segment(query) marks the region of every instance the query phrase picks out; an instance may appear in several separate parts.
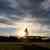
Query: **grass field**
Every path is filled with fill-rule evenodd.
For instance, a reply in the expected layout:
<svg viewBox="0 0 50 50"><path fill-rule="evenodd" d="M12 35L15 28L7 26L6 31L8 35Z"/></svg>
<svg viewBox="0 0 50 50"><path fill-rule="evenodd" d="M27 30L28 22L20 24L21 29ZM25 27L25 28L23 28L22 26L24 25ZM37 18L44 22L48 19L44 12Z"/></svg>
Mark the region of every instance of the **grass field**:
<svg viewBox="0 0 50 50"><path fill-rule="evenodd" d="M2 36L0 36L0 50L26 50L26 49L29 50L30 49L30 50L33 50L33 49L43 48L44 49L45 48L45 49L48 48L48 40L47 41L44 41L39 39L34 39L35 37L28 37L28 39L23 39L21 38L21 39L18 39L16 37L10 37L8 38L8 37L2 37ZM33 38L33 40L30 39L29 41L29 38ZM31 40L31 41L30 41Z"/></svg>
<svg viewBox="0 0 50 50"><path fill-rule="evenodd" d="M0 50L10 50L14 49L15 50L16 49L16 45L14 44L0 44Z"/></svg>
<svg viewBox="0 0 50 50"><path fill-rule="evenodd" d="M23 48L23 46L18 46L15 44L10 44L6 43L8 44L0 44L0 50L22 50Z"/></svg>
<svg viewBox="0 0 50 50"><path fill-rule="evenodd" d="M4 42L0 42L0 50L23 50L27 48L27 50L30 48L31 49L35 49L44 48L42 49L46 48L45 49L48 47L36 47L38 46L46 46L48 44L44 43L39 44L41 43L34 43L36 42L32 43L18 43L14 42L14 43L9 42L5 42L4 44ZM33 44L33 45L32 46L32 44ZM41 45L41 44L42 44L43 45Z"/></svg>

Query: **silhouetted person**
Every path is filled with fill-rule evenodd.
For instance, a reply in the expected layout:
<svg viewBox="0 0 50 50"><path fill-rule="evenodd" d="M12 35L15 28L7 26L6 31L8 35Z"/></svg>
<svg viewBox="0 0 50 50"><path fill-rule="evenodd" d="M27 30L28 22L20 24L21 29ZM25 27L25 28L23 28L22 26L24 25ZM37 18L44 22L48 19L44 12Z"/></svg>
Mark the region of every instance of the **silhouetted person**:
<svg viewBox="0 0 50 50"><path fill-rule="evenodd" d="M25 30L26 36L28 36L28 29L26 27Z"/></svg>

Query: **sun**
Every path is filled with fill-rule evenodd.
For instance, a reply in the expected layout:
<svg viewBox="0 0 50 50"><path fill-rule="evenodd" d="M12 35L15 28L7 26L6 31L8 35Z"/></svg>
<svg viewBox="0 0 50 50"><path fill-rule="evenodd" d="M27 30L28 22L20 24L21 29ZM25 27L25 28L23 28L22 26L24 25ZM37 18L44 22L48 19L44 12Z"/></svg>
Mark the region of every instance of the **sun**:
<svg viewBox="0 0 50 50"><path fill-rule="evenodd" d="M29 29L28 30L28 32L29 34L27 35L30 35L32 23L18 23L17 27L16 28L16 33L17 37L25 37L26 35L25 28Z"/></svg>

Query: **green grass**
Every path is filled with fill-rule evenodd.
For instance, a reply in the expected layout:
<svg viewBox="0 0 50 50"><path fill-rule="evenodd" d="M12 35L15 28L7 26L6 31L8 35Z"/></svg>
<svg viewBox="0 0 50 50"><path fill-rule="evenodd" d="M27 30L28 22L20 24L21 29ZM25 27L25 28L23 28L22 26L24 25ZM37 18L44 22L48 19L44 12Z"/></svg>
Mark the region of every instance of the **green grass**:
<svg viewBox="0 0 50 50"><path fill-rule="evenodd" d="M15 43L9 42L5 43L1 42L0 45L0 50L24 50L24 45L23 45L19 43ZM29 45L32 46L32 45L33 44ZM26 44L25 43L25 45L26 45ZM33 45L33 47L34 47L34 46ZM29 47L28 46L28 48L29 48ZM36 48L35 47L35 49L36 49Z"/></svg>
<svg viewBox="0 0 50 50"><path fill-rule="evenodd" d="M0 44L0 50L22 50L24 48L20 46L18 46L15 44Z"/></svg>
<svg viewBox="0 0 50 50"><path fill-rule="evenodd" d="M48 48L50 49L50 44L48 44Z"/></svg>
<svg viewBox="0 0 50 50"><path fill-rule="evenodd" d="M0 44L0 50L2 49L6 50L7 48L7 50L12 49L10 50L15 49L16 49L16 45L12 44Z"/></svg>

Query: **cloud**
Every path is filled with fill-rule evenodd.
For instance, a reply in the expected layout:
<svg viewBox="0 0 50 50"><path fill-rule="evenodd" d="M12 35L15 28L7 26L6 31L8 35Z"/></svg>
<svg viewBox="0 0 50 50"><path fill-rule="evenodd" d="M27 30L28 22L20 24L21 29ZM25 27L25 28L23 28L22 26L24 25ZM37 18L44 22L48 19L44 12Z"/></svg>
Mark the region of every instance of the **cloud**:
<svg viewBox="0 0 50 50"><path fill-rule="evenodd" d="M49 21L48 21L48 18L50 18L50 17L48 17L48 12L49 10L48 10L48 0L4 0L4 1L3 0L0 0L0 23L6 24L5 25L9 25L10 26L10 25L13 27L16 25L16 23L19 23L20 21L23 22L24 21L24 22L31 22L31 23L34 23L36 25L35 22L38 24L37 29L38 29L39 23L41 26L40 26L42 30L44 30L44 31L48 31L49 29L48 29L50 23L49 22L50 22L50 19L49 19ZM36 20L34 21L34 19ZM28 18L26 19L26 18ZM1 24L1 25L3 25ZM50 13L49 13L50 14ZM42 26L42 27L41 27Z"/></svg>
<svg viewBox="0 0 50 50"><path fill-rule="evenodd" d="M16 5L17 9L16 8L17 12L17 15L21 16L32 15L31 13L32 11L32 3L28 0L17 0L17 7Z"/></svg>
<svg viewBox="0 0 50 50"><path fill-rule="evenodd" d="M6 16L4 17L10 19L14 18L15 20L16 16L15 18L16 12L16 0L3 0L5 1L1 0L0 1L0 18L2 16ZM13 17L10 15L15 15Z"/></svg>
<svg viewBox="0 0 50 50"><path fill-rule="evenodd" d="M9 26L11 26L15 25L14 21L16 20L16 0L0 0L0 25L1 23L0 27L5 27L7 24L7 28ZM2 25L2 23L3 23L3 24Z"/></svg>
<svg viewBox="0 0 50 50"><path fill-rule="evenodd" d="M34 0L33 1L33 13L32 11L33 16L35 16L42 17L42 18L47 16L47 14L48 8L47 10L48 6L47 2L48 4L47 0L36 0L38 1Z"/></svg>
<svg viewBox="0 0 50 50"><path fill-rule="evenodd" d="M48 20L48 19L47 15L48 17L48 0L17 0L17 14L18 16L16 17L20 16L20 18L22 21L23 19L22 20L21 18L24 17L24 19L27 18L28 16L28 20L30 15L31 19L33 17L34 19L34 17L38 19L39 23L43 24L47 24ZM41 18L43 19L45 19L43 20L45 21L42 21ZM47 19L46 21L45 18L46 19ZM25 2L26 2L26 3L25 4Z"/></svg>
<svg viewBox="0 0 50 50"><path fill-rule="evenodd" d="M48 0L48 7L50 7L50 0Z"/></svg>
<svg viewBox="0 0 50 50"><path fill-rule="evenodd" d="M8 33L12 32L12 29L14 33L16 29L14 28L9 28L11 27L8 28L0 28L0 32L5 32L3 33L10 32Z"/></svg>
<svg viewBox="0 0 50 50"><path fill-rule="evenodd" d="M12 33L7 32L3 33L2 31L0 34L0 36L3 36L7 37L12 36L16 36L16 33L9 31Z"/></svg>
<svg viewBox="0 0 50 50"><path fill-rule="evenodd" d="M41 24L41 26L40 26L42 33L44 31L45 32L49 32L47 31L50 30L49 28L48 30L49 24L49 22L48 18L49 20L48 13L48 0L33 0L33 10L32 15L33 13L33 19L34 17L37 18L37 23Z"/></svg>

